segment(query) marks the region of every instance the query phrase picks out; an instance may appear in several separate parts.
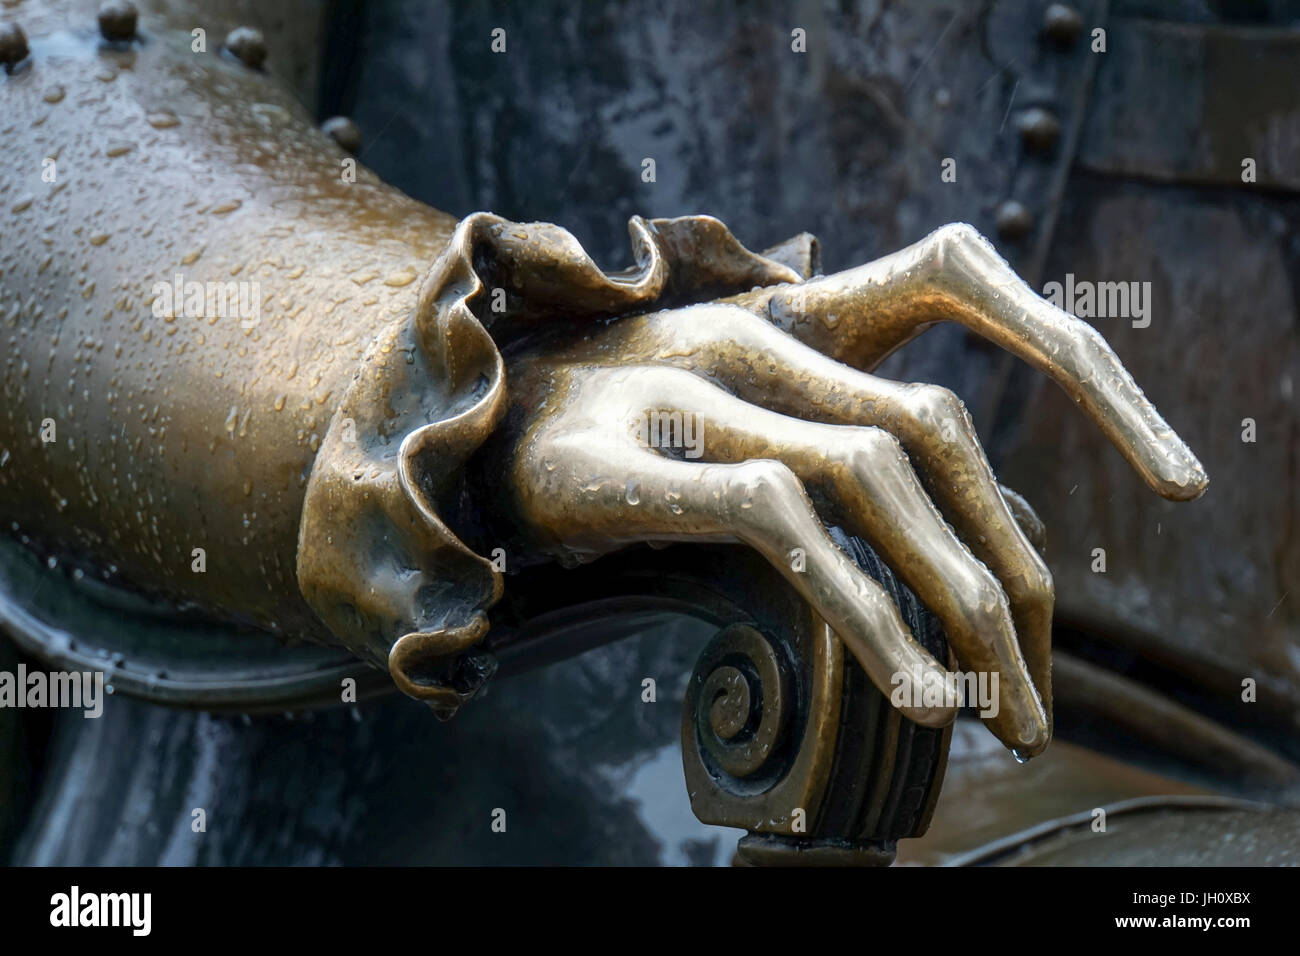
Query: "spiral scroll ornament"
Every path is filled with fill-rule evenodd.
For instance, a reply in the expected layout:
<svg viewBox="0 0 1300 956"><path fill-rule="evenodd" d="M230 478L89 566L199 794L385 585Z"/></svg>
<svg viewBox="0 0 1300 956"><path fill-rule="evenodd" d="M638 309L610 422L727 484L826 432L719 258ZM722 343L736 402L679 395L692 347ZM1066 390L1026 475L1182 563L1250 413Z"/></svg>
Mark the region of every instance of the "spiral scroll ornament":
<svg viewBox="0 0 1300 956"><path fill-rule="evenodd" d="M776 766L776 753L789 736L795 708L790 685L791 666L780 658L781 653L756 628L745 624L734 624L720 631L697 663L698 690L694 679L689 692L696 691L693 709L702 757L715 773L726 778L731 789L751 789L780 776L787 768Z"/></svg>
<svg viewBox="0 0 1300 956"><path fill-rule="evenodd" d="M739 854L745 862L887 864L893 860L897 839L923 834L942 780L950 729L925 729L904 718L874 686L821 617L799 602L770 599L750 607L755 619L723 625L701 654L685 693L682 737L684 768L693 810L703 822L747 829ZM948 653L937 622L863 543L836 530L832 532L848 553L893 596L913 634L942 660Z"/></svg>

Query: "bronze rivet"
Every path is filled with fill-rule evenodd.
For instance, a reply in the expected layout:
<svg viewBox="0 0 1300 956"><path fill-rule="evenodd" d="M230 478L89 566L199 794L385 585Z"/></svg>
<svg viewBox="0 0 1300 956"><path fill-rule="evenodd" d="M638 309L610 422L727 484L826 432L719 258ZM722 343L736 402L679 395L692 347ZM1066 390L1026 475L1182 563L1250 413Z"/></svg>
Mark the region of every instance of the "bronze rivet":
<svg viewBox="0 0 1300 956"><path fill-rule="evenodd" d="M322 131L328 135L344 150L355 155L359 150L361 142L361 136L359 128L350 118L343 116L335 116L326 120L321 126Z"/></svg>
<svg viewBox="0 0 1300 956"><path fill-rule="evenodd" d="M137 7L128 0L109 0L100 6L98 13L98 26L104 39L110 41L128 41L135 37L138 17Z"/></svg>
<svg viewBox="0 0 1300 956"><path fill-rule="evenodd" d="M1070 46L1079 35L1083 25L1082 18L1078 11L1066 4L1054 3L1047 8L1044 15L1043 32L1049 39L1063 46Z"/></svg>
<svg viewBox="0 0 1300 956"><path fill-rule="evenodd" d="M222 47L250 69L261 69L267 57L267 48L263 35L259 30L249 27L239 27L229 33Z"/></svg>
<svg viewBox="0 0 1300 956"><path fill-rule="evenodd" d="M1016 121L1024 147L1032 152L1041 153L1049 153L1055 148L1060 136L1061 126L1057 117L1051 110L1035 107L1022 112Z"/></svg>
<svg viewBox="0 0 1300 956"><path fill-rule="evenodd" d="M1032 226L1032 220L1029 210L1017 200L1007 200L1000 204L996 212L996 228L1001 237L1010 240L1018 239L1028 234Z"/></svg>
<svg viewBox="0 0 1300 956"><path fill-rule="evenodd" d="M27 57L29 50L27 39L23 30L16 23L0 24L0 64L11 66L20 62Z"/></svg>

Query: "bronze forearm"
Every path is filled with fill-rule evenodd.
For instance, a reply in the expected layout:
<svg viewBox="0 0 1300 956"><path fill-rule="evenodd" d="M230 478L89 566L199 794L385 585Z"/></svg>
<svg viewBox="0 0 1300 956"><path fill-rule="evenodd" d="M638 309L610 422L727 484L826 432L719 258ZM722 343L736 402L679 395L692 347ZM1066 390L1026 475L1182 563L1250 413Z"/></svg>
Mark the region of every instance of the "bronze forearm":
<svg viewBox="0 0 1300 956"><path fill-rule="evenodd" d="M450 236L456 222L384 185L363 168L345 182L342 151L314 128L300 107L260 74L213 52L192 53L188 33L159 31L127 50L104 49L82 25L77 35L32 36L30 64L4 79L6 161L13 173L0 179L0 228L7 252L0 277L5 342L4 415L0 416L0 506L5 520L60 551L88 555L134 583L293 635L331 639L299 596L296 576L298 520L316 453L366 350L381 336L399 336L415 310L421 279ZM159 307L158 294L169 300L178 276L184 300ZM206 572L193 571L195 547L205 550Z"/></svg>

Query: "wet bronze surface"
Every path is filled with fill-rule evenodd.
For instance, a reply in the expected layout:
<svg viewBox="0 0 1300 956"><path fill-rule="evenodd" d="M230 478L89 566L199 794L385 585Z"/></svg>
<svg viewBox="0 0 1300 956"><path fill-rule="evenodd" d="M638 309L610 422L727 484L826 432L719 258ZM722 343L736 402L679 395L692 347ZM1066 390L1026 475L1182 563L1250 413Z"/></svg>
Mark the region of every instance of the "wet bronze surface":
<svg viewBox="0 0 1300 956"><path fill-rule="evenodd" d="M939 316L962 322L1055 378L1158 493L1175 500L1197 497L1208 481L1198 463L1148 403L1096 331L1036 297L969 226L949 226L901 253L849 272L747 293L724 303L630 318L570 342L558 354L548 345L518 361L512 401L525 410L512 424L524 437L504 454L514 491L513 514L526 535L577 562L638 539L737 539L756 547L777 567L790 568L796 548L808 554L808 568L787 571L787 578L832 624L882 691L902 672L918 683L945 670L912 641L888 603L845 566L843 556L822 532L804 487L819 504L875 545L918 596L939 615L965 669L1003 674L1001 709L990 726L1009 747L1031 755L1042 750L1049 736L1051 575L1017 524L984 458L965 407L945 389L885 381L849 368L869 369ZM671 459L638 446L637 423L663 413L684 413L705 436L702 463ZM904 708L911 719L939 726L952 718L952 709Z"/></svg>
<svg viewBox="0 0 1300 956"><path fill-rule="evenodd" d="M366 161L440 209L490 208L513 216L563 222L604 263L624 260L626 217L710 211L756 249L806 229L818 233L828 273L909 245L947 221L975 224L1036 290L1071 273L1081 280L1151 280L1151 326L1142 329L1119 317L1089 318L1214 478L1207 496L1183 507L1144 492L1122 459L1052 383L958 327L937 328L891 356L879 371L890 378L944 385L965 399L996 473L1030 500L1052 533L1046 557L1056 582L1056 614L1106 651L1105 663L1152 687L1154 671L1198 697L1196 708L1295 760L1300 694L1300 608L1292 582L1300 579L1300 510L1297 505L1300 349L1294 281L1299 217L1294 85L1285 81L1298 31L1277 6L1125 0L1068 4L1081 28L1068 45L1048 41L1042 0L891 0L809 9L810 55L790 55L782 6L673 4L678 43L658 44L659 6L634 2L604 17L545 3L510 10L408 3L370 8L364 27L385 44L368 57L351 115L372 130L413 102L444 107L373 141ZM1016 119L1033 105L1050 105L1062 122L1061 140L1051 157L1024 152ZM501 61L458 55L457 36L486 34L495 25L548 38L518 45ZM995 216L1007 198L1023 208L1030 232L1016 241L1000 239ZM644 155L670 155L678 175L642 185L637 164ZM939 182L940 161L959 157L959 181ZM1109 52L1092 55L1090 31L1107 28ZM1265 689L1252 704L1239 699L1247 675ZM1259 422L1258 442L1242 443L1242 419ZM1091 568L1096 547L1105 547L1110 566L1104 575ZM1257 160L1257 183L1242 182L1244 156ZM571 119L551 121L557 102ZM445 149L445 163L422 159Z"/></svg>
<svg viewBox="0 0 1300 956"><path fill-rule="evenodd" d="M986 743L971 722L959 719L954 735L953 750L933 826L922 838L899 843L899 865L1233 866L1295 865L1300 823L1296 812L1224 797L1146 767L1139 767L1061 740L1043 756L1023 767Z"/></svg>
<svg viewBox="0 0 1300 956"><path fill-rule="evenodd" d="M94 35L66 30L34 39L30 65L5 78L5 138L13 175L4 178L2 203L5 372L4 446L9 459L0 473L5 524L92 560L95 573L114 571L135 585L207 606L295 638L332 639L299 596L296 577L297 531L307 479L338 402L374 339L413 313L421 274L447 243L455 221L385 187L363 169L352 184L337 175L343 153L306 121L300 106L263 78L215 54L191 55L187 35L163 31L126 50L99 48ZM171 284L178 273L185 282L245 283L259 294L260 322L245 329L238 316L157 318L151 308L156 283ZM206 549L207 572L191 572L195 547ZM43 444L38 427L53 418L57 441ZM46 158L56 161L55 183L40 180Z"/></svg>
<svg viewBox="0 0 1300 956"><path fill-rule="evenodd" d="M572 28L557 70L552 45L517 48L509 72L518 85L498 101L477 94L502 77L459 64L455 89L427 76L422 55L488 14L428 15L422 4L393 5L374 15L395 33L365 71L371 94L366 146L391 112L385 103L437 98L441 108L417 121L403 115L372 159L399 142L401 182L435 205L463 211L478 205L566 223L604 263L625 261L623 227L629 205L664 216L707 208L759 245L816 223L837 268L902 246L944 221L969 218L992 236L995 210L1007 209L1010 238L998 247L1035 286L1070 269L1101 276L1151 274L1161 303L1155 331L1095 323L1210 467L1216 493L1191 509L1146 495L1098 432L1073 413L1068 397L1039 383L1005 390L1009 357L943 333L897 355L886 367L892 377L949 383L968 398L999 473L1028 494L1051 526L1057 615L1192 682L1226 705L1204 716L1135 682L1126 688L1057 654L1057 704L1105 716L1109 733L1148 740L1223 775L1287 776L1282 760L1213 722L1222 718L1248 733L1267 720L1293 725L1296 713L1295 619L1286 570L1295 564L1293 466L1294 305L1287 282L1294 161L1278 145L1289 133L1288 96L1262 102L1230 81L1168 101L1171 85L1141 71L1149 50L1174 63L1196 42L1217 65L1254 64L1262 47L1270 70L1284 65L1293 38L1248 29L1225 31L1130 19L1142 3L1119 3L1111 54L1100 69L1096 101L1084 111L1077 28L1017 14L1017 3L963 3L894 6L823 13L823 41L838 51L806 87L803 73L763 59L760 79L743 77L756 40L747 13L712 13L718 28L696 31L707 39L649 53L652 16L623 24L624 50L583 46ZM960 824L966 800L1004 823L975 831L988 842L1078 810L1067 794L1108 773L1088 754L1066 746L1022 768L998 751L1007 772L985 807L977 788L953 785L939 815ZM207 21L214 50L236 25L259 25L270 39L266 75L286 79L298 31L276 30L260 18L287 8L279 5L144 3L143 32ZM1069 79L1057 92L1062 140L1032 163L1017 163L1017 143L993 145L1013 85L1041 78L1044 63ZM568 184L618 181L617 166L639 147L636 117L648 114L691 172L684 182L628 196L571 198ZM19 17L34 39L65 31L94 34L96 4L36 4L6 3L0 19ZM597 107L618 104L601 123L583 113L583 57L615 60L626 73L612 88L598 83ZM939 143L956 142L963 156L963 188L945 191L917 181ZM1236 186L1238 142L1261 156L1260 176L1271 194L1250 196L1238 186L1230 202L1195 183ZM890 57L898 47L926 50L951 9L956 16L942 67L911 76L916 57ZM771 134L754 138L747 125L757 90L769 102L798 103L799 123L784 123L777 109ZM542 124L547 102L574 91L581 133ZM1021 21L1027 37L1041 29L1060 49L1026 61L1010 23ZM644 88L677 78L708 97L645 102ZM494 327L510 361L505 374L511 392L530 344ZM1242 453L1238 422L1248 412L1269 423L1268 439ZM1004 502L1037 547L1043 524L1003 489ZM1087 554L1099 543L1124 556L1107 577L1090 571ZM1072 133L1086 117L1085 135L1058 224L1059 189L1073 156ZM480 556L497 541L439 511ZM1041 808L1032 794L1034 774L1060 764L1079 764L1074 776L1049 774ZM1258 706L1235 705L1242 673L1256 677L1264 690ZM832 515L835 496L809 483L819 517ZM1257 295L1246 322L1233 291L1245 285ZM1006 121L1004 140L1027 135L1017 110ZM497 474L488 467L475 471L470 487L492 487ZM1177 839L1208 845L1213 832L1191 828ZM1199 128L1212 148L1188 149L1185 137ZM1027 267L1026 246L1052 255ZM472 203L456 179L470 169ZM499 604L492 613L495 634L508 616ZM723 96L705 78L728 75ZM1242 818L1225 831L1247 833L1252 821ZM587 128L599 130L598 143L587 152ZM1172 184L1157 195L1144 178ZM1097 5L1081 5L1090 24ZM507 599L521 582L506 580Z"/></svg>
<svg viewBox="0 0 1300 956"><path fill-rule="evenodd" d="M164 31L139 46L102 48L75 31L33 38L33 56L5 81L13 159L21 170L63 161L62 180L6 183L0 215L8 235L30 234L39 252L7 246L3 265L8 337L5 520L52 555L76 555L96 572L297 639L336 643L391 671L401 689L451 710L483 679L457 658L483 638L502 585L500 571L463 539L465 495L508 531L514 556L579 563L639 541L736 541L756 548L834 629L884 694L898 677L953 687L953 675L910 635L893 603L824 533L832 517L870 541L944 624L962 668L1002 674L1000 707L989 726L1008 747L1032 756L1049 742L1051 578L992 477L965 409L949 391L877 379L865 373L935 320L956 320L1055 378L1157 492L1176 501L1200 495L1207 481L1200 465L1149 404L1096 331L1038 298L970 226L947 226L906 250L854 270L806 280L815 256L807 241L755 256L708 217L631 222L635 269L605 274L564 230L476 213L457 224L358 171L350 182L345 155L261 75L252 34L236 34L235 55L193 53L184 37ZM187 282L247 282L256 289L258 317L153 315L153 300L175 275ZM660 412L689 417L703 433L700 461L637 443L636 422ZM489 436L494 487L467 489L462 466ZM902 713L927 727L949 723L954 706L906 705ZM194 571L191 549L204 548L207 570ZM51 418L59 438L42 442L43 420Z"/></svg>

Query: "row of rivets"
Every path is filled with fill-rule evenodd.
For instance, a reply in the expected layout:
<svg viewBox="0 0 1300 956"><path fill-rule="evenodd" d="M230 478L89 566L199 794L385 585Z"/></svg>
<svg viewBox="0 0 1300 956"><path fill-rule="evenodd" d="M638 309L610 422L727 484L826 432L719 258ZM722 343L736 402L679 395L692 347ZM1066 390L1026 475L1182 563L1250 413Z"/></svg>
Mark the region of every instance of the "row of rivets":
<svg viewBox="0 0 1300 956"><path fill-rule="evenodd" d="M132 40L136 35L139 11L130 0L107 0L98 10L97 20L101 36L109 42L123 42ZM251 69L261 69L267 54L265 41L260 31L247 27L239 27L229 33L222 48ZM0 24L0 64L10 68L26 58L30 51L25 33L17 23Z"/></svg>
<svg viewBox="0 0 1300 956"><path fill-rule="evenodd" d="M1061 123L1054 111L1041 107L1026 109L1018 117L1016 123L1022 145L1027 152L1049 156L1055 149L1060 137ZM1083 27L1082 17L1077 10L1065 4L1053 3L1046 9L1041 32L1043 36L1060 48L1068 48L1076 41ZM1019 201L1007 200L1000 204L995 213L996 227L1001 238L1012 240L1022 238L1032 230L1033 220L1029 210Z"/></svg>
<svg viewBox="0 0 1300 956"><path fill-rule="evenodd" d="M128 42L136 36L139 10L128 0L107 0L98 10L98 25L102 37L109 42ZM239 27L228 33L222 48L249 69L261 70L267 58L267 47L263 34L255 28ZM30 50L25 33L17 23L0 24L0 64L9 69L28 57ZM360 131L354 122L347 117L335 116L322 123L322 130L347 152L356 154L360 147Z"/></svg>

